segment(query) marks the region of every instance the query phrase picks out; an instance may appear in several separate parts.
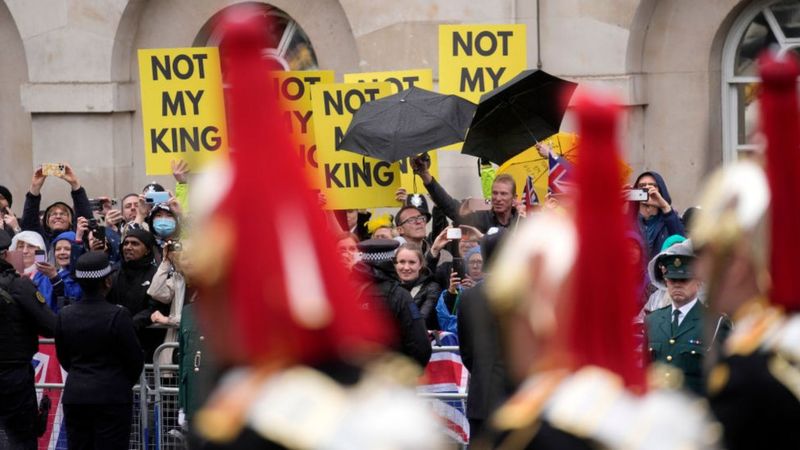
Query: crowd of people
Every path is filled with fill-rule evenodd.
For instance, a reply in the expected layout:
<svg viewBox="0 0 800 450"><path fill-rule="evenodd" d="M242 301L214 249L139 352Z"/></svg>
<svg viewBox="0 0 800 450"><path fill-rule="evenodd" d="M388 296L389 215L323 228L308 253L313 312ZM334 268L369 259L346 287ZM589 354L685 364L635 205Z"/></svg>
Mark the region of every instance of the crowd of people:
<svg viewBox="0 0 800 450"><path fill-rule="evenodd" d="M677 214L663 176L651 170L640 173L625 190L615 182L615 175L590 165L617 167L612 127L587 126L585 137L599 152L569 169L569 189L552 190L542 205L518 200L516 179L504 173L493 178L486 209L472 210L473 202L455 200L429 172L429 161L419 156L410 162L429 196L397 190L395 213L381 215L360 210L318 212L337 239L338 265L352 278L354 289L345 296L359 310L380 310L392 331L391 350L406 357L403 363L391 363L392 371L419 375L430 360L437 332L457 334L461 357L470 374L466 414L475 446L523 448L713 448L721 442L728 448L751 448L763 440L772 448L796 448L800 403L797 394L797 318L768 306L763 280L763 240L755 239L770 212L764 170L750 162L722 174L724 196L712 188L700 208ZM194 318L194 306L213 274L197 275L188 210L188 170L185 161L173 162L174 192L154 182L118 201L100 196L90 199L69 163L58 177L69 185L72 205L56 201L41 211L41 188L49 176L35 169L20 219L12 212L13 194L0 185L0 205L4 230L0 232L0 344L0 437L15 448L35 448L37 408L30 362L39 336L54 337L59 363L69 373L63 399L69 448L127 448L132 416L132 388L162 342L179 342L178 351L161 352L155 363L179 363L183 425L205 429L200 448L250 448L215 444L220 437L257 446L257 434L271 442L318 443L315 433L299 437L299 426L267 408L249 418L214 416L215 407L245 404L246 392L257 392L256 401L300 407L298 399L309 402L320 420L335 416L321 400L303 392L307 387L320 397L336 391L319 374L327 374L340 385L355 385L358 362L322 357L314 372L286 372L300 375L270 379L257 370L245 375L235 370L226 377L227 395L212 397L210 410L195 416L210 393L195 388L197 373L206 370L203 332ZM307 326L298 336L310 339L324 310L284 313ZM385 407L396 397L358 396L354 417L366 417L370 405ZM649 365L651 384L678 389L679 395L648 393L642 373ZM667 419L682 423L669 436L654 430ZM280 357L304 352L287 346L270 350ZM629 189L645 193L641 200L620 201ZM690 402L697 396L710 399L711 411ZM631 431L612 421L627 419L641 427ZM627 430L657 440L632 442ZM724 425L724 436L714 435L716 419ZM552 149L540 143L542 156L552 157ZM748 179L747 190L731 185ZM748 431L747 416L758 429ZM589 113L582 120L599 120Z"/></svg>

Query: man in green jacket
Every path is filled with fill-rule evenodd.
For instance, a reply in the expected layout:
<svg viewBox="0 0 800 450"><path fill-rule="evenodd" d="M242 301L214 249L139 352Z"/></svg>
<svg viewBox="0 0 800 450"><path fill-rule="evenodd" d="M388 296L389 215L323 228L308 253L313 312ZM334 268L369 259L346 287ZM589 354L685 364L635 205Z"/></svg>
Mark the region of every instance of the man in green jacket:
<svg viewBox="0 0 800 450"><path fill-rule="evenodd" d="M705 315L709 314L705 305L697 299L700 283L694 276L693 266L695 258L689 241L677 245L682 249L673 248L671 252L663 252L656 257L655 272L657 278L663 277L671 301L670 305L654 311L646 317L646 327L648 338L648 352L652 362L665 364L661 376L665 377L665 383L669 385L678 385L682 379L681 385L700 395L704 394L703 360L706 353L715 345L722 341L730 329L730 324L725 318L719 317L709 322L714 328L710 341L705 341L703 329Z"/></svg>

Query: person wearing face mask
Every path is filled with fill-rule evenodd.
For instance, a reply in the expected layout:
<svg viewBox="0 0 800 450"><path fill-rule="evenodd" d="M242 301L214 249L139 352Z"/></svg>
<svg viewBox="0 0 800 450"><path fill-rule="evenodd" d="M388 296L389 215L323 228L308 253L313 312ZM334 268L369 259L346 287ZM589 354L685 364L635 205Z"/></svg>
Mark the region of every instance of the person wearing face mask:
<svg viewBox="0 0 800 450"><path fill-rule="evenodd" d="M400 246L395 255L395 267L401 286L409 292L425 321L427 329L431 330L438 329L439 325L435 308L441 289L440 285L434 280L430 270L426 267L424 258L420 249L412 244L407 243Z"/></svg>
<svg viewBox="0 0 800 450"><path fill-rule="evenodd" d="M153 207L147 220L149 228L156 239L157 247L162 254L163 248L168 242L178 241L180 236L179 219L179 213L173 209L171 205L165 204L158 204Z"/></svg>
<svg viewBox="0 0 800 450"><path fill-rule="evenodd" d="M23 275L29 277L44 298L46 303L53 312L57 313L60 307L58 299L64 297L64 284L57 272L55 266L46 262L36 262L36 250L44 251L46 247L44 239L38 233L31 231L24 231L15 235L12 240L10 248L22 252L22 256L24 271Z"/></svg>

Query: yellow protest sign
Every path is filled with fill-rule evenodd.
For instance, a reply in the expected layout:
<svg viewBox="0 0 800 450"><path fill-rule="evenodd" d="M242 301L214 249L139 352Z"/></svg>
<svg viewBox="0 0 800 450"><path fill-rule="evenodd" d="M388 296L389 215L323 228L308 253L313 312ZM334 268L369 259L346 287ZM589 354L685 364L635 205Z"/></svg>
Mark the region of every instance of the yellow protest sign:
<svg viewBox="0 0 800 450"><path fill-rule="evenodd" d="M439 89L442 93L455 94L476 103L480 100L481 94L490 91L514 77L526 68L526 24L514 24L492 25L478 24L474 25L439 25Z"/></svg>
<svg viewBox="0 0 800 450"><path fill-rule="evenodd" d="M348 209L396 206L395 191L400 187L398 165L342 150L335 149L348 127L354 113L365 103L391 94L390 83L367 83L314 85L311 90L317 151L319 185L321 191L327 198L327 209Z"/></svg>
<svg viewBox="0 0 800 450"><path fill-rule="evenodd" d="M318 163L313 122L313 114L311 96L311 87L317 84L329 84L335 81L334 71L278 71L270 73L274 91L278 95L285 123L294 143L298 157L301 160L309 181L316 183L318 178L317 173Z"/></svg>
<svg viewBox="0 0 800 450"><path fill-rule="evenodd" d="M175 49L144 49L138 51L146 171L146 175L162 175L171 173L170 161L174 159L185 159L192 170L196 171L209 161L224 156L227 152L227 137L219 56L217 48L179 48Z"/></svg>
<svg viewBox="0 0 800 450"><path fill-rule="evenodd" d="M431 69L420 69L416 70L410 70L375 72L344 74L344 83L387 82L391 84L392 94L394 94L411 87L416 87L428 90L433 90L433 75ZM409 157L399 162L400 178L400 186L405 188L409 193L427 193L422 180L414 175L409 162ZM438 177L438 152L432 149L429 153L431 160L430 172L434 177Z"/></svg>

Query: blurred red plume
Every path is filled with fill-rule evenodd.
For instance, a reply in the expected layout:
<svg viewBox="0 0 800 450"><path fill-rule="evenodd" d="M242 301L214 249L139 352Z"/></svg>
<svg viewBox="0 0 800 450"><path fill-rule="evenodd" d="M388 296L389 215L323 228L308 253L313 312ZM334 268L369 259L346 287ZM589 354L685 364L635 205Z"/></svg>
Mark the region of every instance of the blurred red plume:
<svg viewBox="0 0 800 450"><path fill-rule="evenodd" d="M759 68L763 83L760 96L761 126L767 141L766 156L766 171L771 192L770 225L770 269L772 285L770 299L774 304L782 306L788 311L800 311L800 295L796 288L796 264L794 259L800 250L800 208L796 207L800 195L800 128L797 92L798 62L792 51L780 56L766 51L759 59Z"/></svg>
<svg viewBox="0 0 800 450"><path fill-rule="evenodd" d="M573 282L573 296L567 328L569 334L568 345L578 366L593 365L605 368L621 376L627 385L637 391L645 389L644 372L638 363L639 358L634 337L633 319L637 312L633 266L628 264L631 241L625 237L631 225L629 218L623 212L620 154L617 143L617 128L621 109L612 99L598 94L584 93L574 102L580 137L575 173L576 193L576 228L579 242Z"/></svg>
<svg viewBox="0 0 800 450"><path fill-rule="evenodd" d="M215 213L233 228L232 266L226 269L224 308L213 311L224 316L212 318L229 350L229 357L235 361L251 363L274 361L286 364L314 362L357 350L360 346L385 342L389 329L383 318L361 308L348 281L348 276L334 247L334 240L292 149L292 142L281 118L278 100L269 81L269 64L262 56L269 17L238 8L220 22L225 28L225 36L220 51L224 62L226 86L225 99L231 146L232 185ZM221 299L207 299L219 303Z"/></svg>

